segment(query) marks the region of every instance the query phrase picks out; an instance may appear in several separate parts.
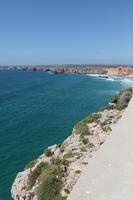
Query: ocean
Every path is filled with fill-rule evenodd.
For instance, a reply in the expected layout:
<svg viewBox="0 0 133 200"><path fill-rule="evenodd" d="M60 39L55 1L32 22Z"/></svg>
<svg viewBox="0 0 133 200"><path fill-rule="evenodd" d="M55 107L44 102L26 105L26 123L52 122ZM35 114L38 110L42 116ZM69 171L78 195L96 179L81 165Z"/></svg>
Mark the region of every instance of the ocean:
<svg viewBox="0 0 133 200"><path fill-rule="evenodd" d="M11 71L4 71L0 71L0 200L11 200L10 192L11 186L18 172L22 171L27 163L36 158L50 145L57 143L60 143L71 134L73 126L82 119L88 115L99 110L100 107L106 106L111 97L117 93L121 88L131 86L133 85L133 81L128 79L112 77L108 79L101 79L94 75L64 74L52 74L45 72Z"/></svg>

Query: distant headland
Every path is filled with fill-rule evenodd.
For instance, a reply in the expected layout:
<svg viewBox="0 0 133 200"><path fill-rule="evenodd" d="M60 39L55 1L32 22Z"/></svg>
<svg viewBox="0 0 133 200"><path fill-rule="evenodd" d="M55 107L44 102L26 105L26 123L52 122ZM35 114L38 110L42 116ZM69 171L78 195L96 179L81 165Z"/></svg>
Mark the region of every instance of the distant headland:
<svg viewBox="0 0 133 200"><path fill-rule="evenodd" d="M122 77L133 78L133 66L131 65L94 65L58 65L59 66L51 65L46 65L48 66L42 65L43 66L36 65L38 66L0 66L0 70L19 70L36 71L49 71L55 74L100 74L112 76L118 76Z"/></svg>

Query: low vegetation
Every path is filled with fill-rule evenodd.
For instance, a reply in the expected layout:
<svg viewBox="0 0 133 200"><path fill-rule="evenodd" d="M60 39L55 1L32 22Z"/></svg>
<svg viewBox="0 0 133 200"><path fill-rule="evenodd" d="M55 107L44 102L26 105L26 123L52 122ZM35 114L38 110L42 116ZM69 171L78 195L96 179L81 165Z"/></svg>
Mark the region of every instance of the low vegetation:
<svg viewBox="0 0 133 200"><path fill-rule="evenodd" d="M100 110L100 112L103 112L105 110L111 110L116 109L116 106L114 105L109 105L105 107L101 107Z"/></svg>
<svg viewBox="0 0 133 200"><path fill-rule="evenodd" d="M27 185L28 185L27 189L29 190L35 185L36 181L39 177L44 169L45 169L49 166L47 162L40 162L42 163L38 164L36 168L32 171L31 172L29 175Z"/></svg>
<svg viewBox="0 0 133 200"><path fill-rule="evenodd" d="M88 116L88 117L83 120L87 123L91 123L99 121L97 120L101 118L101 113L95 113Z"/></svg>
<svg viewBox="0 0 133 200"><path fill-rule="evenodd" d="M60 192L63 186L62 178L63 172L61 168L58 166L52 165L43 170L43 171L40 177L40 184L38 188L37 193L38 200L62 200L65 198L60 195Z"/></svg>
<svg viewBox="0 0 133 200"><path fill-rule="evenodd" d="M42 162L36 167L37 168L32 171L31 172L28 178L28 183L27 181L28 188L26 189L30 190L35 184L37 180L40 182L39 186L37 190L37 194L38 200L65 200L66 198L61 196L60 193L61 190L64 185L63 184L62 179L63 175L63 171L61 167L56 163L56 165L52 164L50 165L47 163ZM61 163L67 162L63 160L63 162Z"/></svg>
<svg viewBox="0 0 133 200"><path fill-rule="evenodd" d="M60 166L65 165L63 166L68 166L70 162L69 161L65 159L55 158L53 157L51 160L52 164L55 165Z"/></svg>
<svg viewBox="0 0 133 200"><path fill-rule="evenodd" d="M87 126L88 123L98 122L98 121L101 117L101 113L96 113L92 114L82 120L77 124L76 124L74 128L76 133L76 134L85 135L90 135L91 134L88 127Z"/></svg>
<svg viewBox="0 0 133 200"><path fill-rule="evenodd" d="M66 187L64 190L66 194L70 194L70 192Z"/></svg>
<svg viewBox="0 0 133 200"><path fill-rule="evenodd" d="M57 148L61 148L62 144L60 142L58 145L57 143Z"/></svg>
<svg viewBox="0 0 133 200"><path fill-rule="evenodd" d="M81 172L81 170L76 170L75 173L80 174Z"/></svg>
<svg viewBox="0 0 133 200"><path fill-rule="evenodd" d="M37 160L34 160L30 162L26 165L25 169L28 169L34 167L37 162Z"/></svg>
<svg viewBox="0 0 133 200"><path fill-rule="evenodd" d="M85 145L89 143L89 142L88 138L86 138L82 135L80 135L80 140L84 145L85 143Z"/></svg>
<svg viewBox="0 0 133 200"><path fill-rule="evenodd" d="M94 146L94 144L90 142L85 146L88 148L93 148Z"/></svg>
<svg viewBox="0 0 133 200"><path fill-rule="evenodd" d="M105 126L109 124L110 124L110 120L109 119L105 119L104 121L100 123L101 127Z"/></svg>
<svg viewBox="0 0 133 200"><path fill-rule="evenodd" d="M108 131L112 129L108 126L106 125L109 125L111 123L109 119L108 119L104 120L104 121L100 123L100 125L103 131L107 132Z"/></svg>
<svg viewBox="0 0 133 200"><path fill-rule="evenodd" d="M87 151L87 148L91 148L94 147L94 144L89 141L89 139L84 137L85 136L80 135L80 141L86 146L81 147L80 150L80 151L84 152Z"/></svg>
<svg viewBox="0 0 133 200"><path fill-rule="evenodd" d="M118 94L111 98L113 99L110 100L110 104L108 106L104 107L103 106L100 110L101 112L105 110L107 110L116 109L121 110L127 107L130 100L132 96L132 89L130 86L129 88L125 88L120 91L119 94Z"/></svg>
<svg viewBox="0 0 133 200"><path fill-rule="evenodd" d="M51 157L53 154L53 152L51 152L51 149L45 149L44 152L47 157Z"/></svg>
<svg viewBox="0 0 133 200"><path fill-rule="evenodd" d="M121 110L127 107L132 96L132 88L128 87L130 88L126 88L120 91L119 98L116 104L116 108L119 110Z"/></svg>
<svg viewBox="0 0 133 200"><path fill-rule="evenodd" d="M100 142L100 146L101 145L105 142Z"/></svg>
<svg viewBox="0 0 133 200"><path fill-rule="evenodd" d="M65 154L63 157L64 159L68 159L73 157L76 156L80 156L80 153L68 152L70 153Z"/></svg>
<svg viewBox="0 0 133 200"><path fill-rule="evenodd" d="M86 123L83 121L80 122L74 127L76 132L76 134L85 135L90 135L90 132L88 128Z"/></svg>
<svg viewBox="0 0 133 200"><path fill-rule="evenodd" d="M118 94L113 97L112 98L110 102L111 103L117 104L119 100L120 95Z"/></svg>
<svg viewBox="0 0 133 200"><path fill-rule="evenodd" d="M83 145L80 149L81 152L87 152L87 148L84 146Z"/></svg>

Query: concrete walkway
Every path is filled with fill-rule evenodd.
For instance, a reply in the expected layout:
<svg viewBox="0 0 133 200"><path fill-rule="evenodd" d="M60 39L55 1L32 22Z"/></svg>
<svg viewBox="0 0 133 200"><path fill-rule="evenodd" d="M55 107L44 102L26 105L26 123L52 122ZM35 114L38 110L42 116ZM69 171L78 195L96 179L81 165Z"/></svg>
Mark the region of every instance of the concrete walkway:
<svg viewBox="0 0 133 200"><path fill-rule="evenodd" d="M69 194L68 200L133 200L133 97L130 102L128 107L119 121L113 128L111 135L107 138L106 142L102 145L100 149L96 154L94 158L90 159L87 167L82 173L79 179L70 195Z"/></svg>

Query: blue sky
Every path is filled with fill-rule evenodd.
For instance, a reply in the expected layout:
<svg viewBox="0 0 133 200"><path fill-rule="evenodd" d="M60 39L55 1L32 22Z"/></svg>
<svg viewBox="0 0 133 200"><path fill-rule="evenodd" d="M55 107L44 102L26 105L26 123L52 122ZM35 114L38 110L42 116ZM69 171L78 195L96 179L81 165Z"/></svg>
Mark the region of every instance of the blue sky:
<svg viewBox="0 0 133 200"><path fill-rule="evenodd" d="M0 65L11 65L22 64L26 65L31 64L35 65L38 64L133 64L133 0L0 0Z"/></svg>

